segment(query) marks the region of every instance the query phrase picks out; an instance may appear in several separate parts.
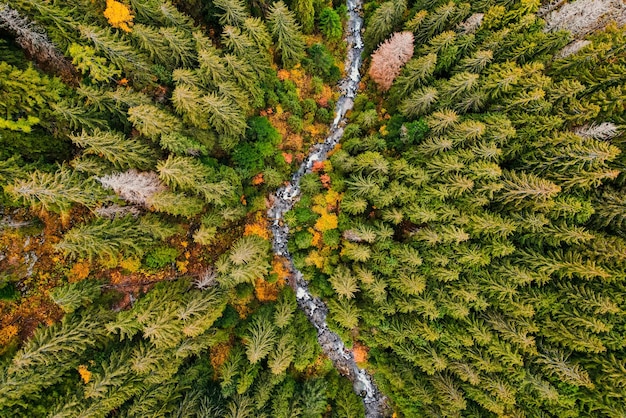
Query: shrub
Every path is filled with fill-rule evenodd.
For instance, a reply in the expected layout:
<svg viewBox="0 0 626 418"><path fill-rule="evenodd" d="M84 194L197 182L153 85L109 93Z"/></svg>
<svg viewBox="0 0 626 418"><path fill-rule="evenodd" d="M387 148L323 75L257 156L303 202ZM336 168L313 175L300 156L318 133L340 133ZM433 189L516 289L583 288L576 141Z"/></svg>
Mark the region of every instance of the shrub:
<svg viewBox="0 0 626 418"><path fill-rule="evenodd" d="M145 265L150 268L155 269L159 269L164 267L169 264L173 263L179 254L177 249L169 247L162 247L164 246L155 248L149 252L147 254L145 258Z"/></svg>

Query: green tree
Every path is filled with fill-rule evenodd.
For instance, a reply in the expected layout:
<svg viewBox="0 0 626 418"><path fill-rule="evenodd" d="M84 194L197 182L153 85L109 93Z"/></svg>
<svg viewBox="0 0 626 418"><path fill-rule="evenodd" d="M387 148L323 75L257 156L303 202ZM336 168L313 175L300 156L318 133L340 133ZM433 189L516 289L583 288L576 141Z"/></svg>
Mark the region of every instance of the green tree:
<svg viewBox="0 0 626 418"><path fill-rule="evenodd" d="M123 133L112 131L104 131L96 129L89 133L83 129L80 135L75 134L69 135L73 143L83 148L83 155L92 155L99 156L109 161L117 168L127 168L136 167L142 169L150 168L155 163L155 156L147 146L139 141L134 139L125 138Z"/></svg>
<svg viewBox="0 0 626 418"><path fill-rule="evenodd" d="M400 24L407 7L406 0L391 0L381 4L371 17L367 23L364 35L365 49L370 52L372 51L393 32Z"/></svg>
<svg viewBox="0 0 626 418"><path fill-rule="evenodd" d="M333 9L329 7L325 7L321 12L319 18L319 27L322 34L331 42L335 42L341 39L343 32L342 24L341 23L341 19L337 12Z"/></svg>
<svg viewBox="0 0 626 418"><path fill-rule="evenodd" d="M274 327L271 321L259 316L250 323L246 337L247 343L246 353L247 357L251 363L256 363L266 357L273 349L277 339ZM276 369L282 368L282 366L274 361ZM286 346L283 350L287 350Z"/></svg>
<svg viewBox="0 0 626 418"><path fill-rule="evenodd" d="M94 207L103 197L103 190L91 179L84 179L76 172L65 166L61 166L55 173L48 173L35 170L23 179L19 179L5 187L5 191L16 199L24 202L30 206L47 211L60 212L67 212L73 204L79 204L89 207Z"/></svg>
<svg viewBox="0 0 626 418"><path fill-rule="evenodd" d="M270 7L268 21L269 26L272 37L276 43L276 49L280 54L282 65L288 68L293 66L299 62L304 56L304 40L299 26L296 21L294 13L290 11L284 3L280 0Z"/></svg>

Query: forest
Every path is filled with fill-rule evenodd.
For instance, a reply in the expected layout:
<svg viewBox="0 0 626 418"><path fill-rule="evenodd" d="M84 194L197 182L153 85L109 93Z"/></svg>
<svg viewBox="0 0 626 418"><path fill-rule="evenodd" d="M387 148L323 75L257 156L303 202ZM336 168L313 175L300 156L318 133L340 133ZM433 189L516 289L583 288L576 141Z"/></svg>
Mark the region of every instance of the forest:
<svg viewBox="0 0 626 418"><path fill-rule="evenodd" d="M288 255L277 255L268 214L277 193L307 161L309 149L329 136L346 79L352 8L341 0L11 0L0 3L0 372L0 417L223 417L626 417L626 197L625 156L626 6L613 0L573 0L550 3L537 0L379 0L356 2L364 22L359 89L340 128L340 142L299 179L294 207L280 221L289 227ZM328 326L350 350L344 354L366 371L385 398L385 409L371 415L354 380L319 343L320 327L301 307L302 296L294 278L300 271L312 295L328 306Z"/></svg>

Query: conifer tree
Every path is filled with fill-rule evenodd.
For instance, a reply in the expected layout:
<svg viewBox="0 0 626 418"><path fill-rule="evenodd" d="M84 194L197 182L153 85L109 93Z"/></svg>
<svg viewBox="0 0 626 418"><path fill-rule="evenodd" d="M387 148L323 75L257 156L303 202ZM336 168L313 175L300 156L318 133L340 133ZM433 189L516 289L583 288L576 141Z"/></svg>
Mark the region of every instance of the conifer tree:
<svg viewBox="0 0 626 418"><path fill-rule="evenodd" d="M270 7L268 21L269 26L272 37L276 43L276 49L280 54L282 65L288 68L293 66L301 60L304 56L304 40L298 24L294 15L281 0L275 3Z"/></svg>

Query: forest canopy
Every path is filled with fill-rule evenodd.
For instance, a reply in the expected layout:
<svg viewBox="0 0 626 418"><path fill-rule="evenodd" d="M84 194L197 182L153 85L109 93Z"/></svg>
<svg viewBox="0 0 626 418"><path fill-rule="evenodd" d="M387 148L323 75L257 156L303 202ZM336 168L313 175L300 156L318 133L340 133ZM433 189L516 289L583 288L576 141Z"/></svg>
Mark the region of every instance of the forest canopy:
<svg viewBox="0 0 626 418"><path fill-rule="evenodd" d="M356 4L364 20L359 90L345 121L333 126L335 104L344 102L349 25L347 4L317 0L77 0L12 0L0 5L0 415L10 417L198 416L211 417L365 417L363 392L336 367L319 343L320 327L300 308L294 266L328 310L328 325L351 351L342 353L367 371L386 398L386 415L399 417L626 417L626 202L623 86L626 72L625 6L608 0L544 3L537 0L375 0ZM298 200L283 220L289 228L288 257L275 255L267 210L296 172ZM344 135L325 161L306 160L310 147L329 136ZM313 168L298 173L302 162Z"/></svg>

